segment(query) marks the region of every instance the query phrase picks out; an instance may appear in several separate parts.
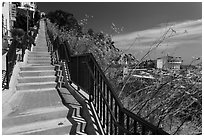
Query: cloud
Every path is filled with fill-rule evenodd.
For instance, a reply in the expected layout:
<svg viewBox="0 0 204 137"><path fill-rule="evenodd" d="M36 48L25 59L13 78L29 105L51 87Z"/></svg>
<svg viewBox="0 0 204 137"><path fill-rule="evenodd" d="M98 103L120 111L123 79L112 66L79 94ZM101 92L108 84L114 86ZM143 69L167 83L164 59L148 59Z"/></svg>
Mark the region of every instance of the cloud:
<svg viewBox="0 0 204 137"><path fill-rule="evenodd" d="M117 47L124 50L127 49L134 50L139 49L137 50L145 49L149 49L150 45L151 45L157 40L171 27L172 29L168 34L167 36L173 35L172 37L164 41L163 43L157 48L161 50L167 48L175 48L179 46L185 46L186 43L186 45L202 42L202 20L200 19L198 20L191 20L180 22L173 22L166 24L160 24L156 27L150 29L139 31L133 32L126 34L117 35L113 36L113 40L115 41L116 47Z"/></svg>

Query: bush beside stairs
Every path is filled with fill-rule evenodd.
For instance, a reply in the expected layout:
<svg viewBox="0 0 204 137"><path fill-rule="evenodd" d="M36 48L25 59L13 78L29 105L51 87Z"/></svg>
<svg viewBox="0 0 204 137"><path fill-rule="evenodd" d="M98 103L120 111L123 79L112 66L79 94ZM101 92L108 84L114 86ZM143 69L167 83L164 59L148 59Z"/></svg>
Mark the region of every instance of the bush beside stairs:
<svg viewBox="0 0 204 137"><path fill-rule="evenodd" d="M19 76L17 78L16 91L14 95L9 99L9 103L10 112L2 117L2 134L24 134L31 135L29 134L43 135L41 134L50 135L48 134L54 135L75 133L76 134L86 134L84 130L86 126L86 122L80 115L81 108L80 104L76 102L72 95L65 99L73 103L69 104L70 108L64 105L56 87L57 85L56 78L57 80L56 71L55 72L56 67L51 64L51 59L50 54L46 45L45 36L44 22L41 20L39 34L37 38L36 46L33 48L32 52L29 52L27 59L27 64L21 67L20 68ZM75 128L73 128L74 122L75 124ZM72 130L75 129L75 131Z"/></svg>

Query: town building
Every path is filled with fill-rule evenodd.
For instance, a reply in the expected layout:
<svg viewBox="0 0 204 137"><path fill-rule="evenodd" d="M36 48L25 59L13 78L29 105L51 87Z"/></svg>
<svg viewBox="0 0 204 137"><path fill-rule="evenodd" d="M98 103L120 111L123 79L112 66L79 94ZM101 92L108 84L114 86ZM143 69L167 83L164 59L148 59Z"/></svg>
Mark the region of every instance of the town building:
<svg viewBox="0 0 204 137"><path fill-rule="evenodd" d="M11 37L10 29L11 30L13 28L16 14L16 5L14 4L11 3L13 2L2 2L2 37L5 38Z"/></svg>
<svg viewBox="0 0 204 137"><path fill-rule="evenodd" d="M34 13L36 9L36 7L37 7L35 2L2 2L2 37L5 38L11 37L11 34L10 29L11 31L14 26L14 22L16 21L16 14L18 10L19 9L26 6L24 5L28 5L29 7L29 9L28 10L33 12L32 15L34 18Z"/></svg>
<svg viewBox="0 0 204 137"><path fill-rule="evenodd" d="M29 6L32 10L36 10L37 6L36 7L36 2L21 2L21 7L25 7L25 5L29 5Z"/></svg>
<svg viewBox="0 0 204 137"><path fill-rule="evenodd" d="M167 55L168 56L162 56L164 57L157 58L157 67L158 69L162 69L166 70L169 69L180 70L180 67L183 61L182 61L181 57L175 57Z"/></svg>

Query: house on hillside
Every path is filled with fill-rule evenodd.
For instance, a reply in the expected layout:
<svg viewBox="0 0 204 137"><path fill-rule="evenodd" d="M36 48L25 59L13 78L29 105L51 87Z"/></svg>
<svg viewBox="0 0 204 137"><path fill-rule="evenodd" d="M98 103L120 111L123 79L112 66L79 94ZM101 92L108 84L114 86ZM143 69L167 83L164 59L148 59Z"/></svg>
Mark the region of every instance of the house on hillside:
<svg viewBox="0 0 204 137"><path fill-rule="evenodd" d="M166 55L168 56L162 56L164 57L157 58L157 68L159 69L163 69L167 70L168 69L180 70L180 67L183 61L182 61L181 57L176 57L170 56Z"/></svg>

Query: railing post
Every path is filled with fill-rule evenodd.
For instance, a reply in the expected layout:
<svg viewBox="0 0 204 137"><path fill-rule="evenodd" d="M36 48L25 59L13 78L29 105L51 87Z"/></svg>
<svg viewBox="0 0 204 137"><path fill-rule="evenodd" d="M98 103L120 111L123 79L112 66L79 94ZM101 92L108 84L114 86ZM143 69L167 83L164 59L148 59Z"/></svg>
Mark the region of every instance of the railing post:
<svg viewBox="0 0 204 137"><path fill-rule="evenodd" d="M119 108L119 125L123 127L124 127L124 120L125 122L124 118L124 114L121 109L123 108ZM123 135L124 133L119 127L119 135Z"/></svg>

